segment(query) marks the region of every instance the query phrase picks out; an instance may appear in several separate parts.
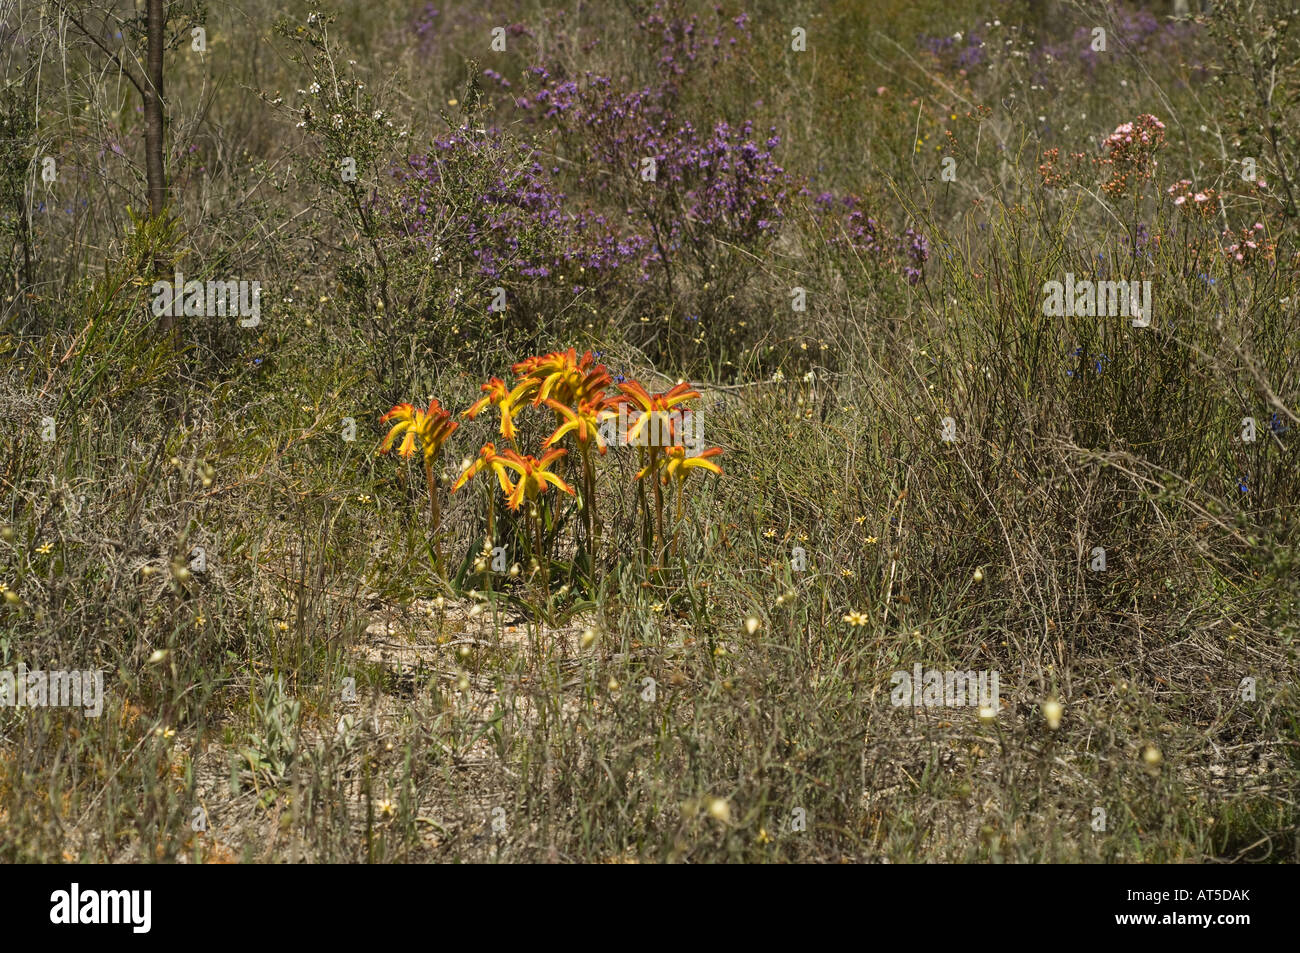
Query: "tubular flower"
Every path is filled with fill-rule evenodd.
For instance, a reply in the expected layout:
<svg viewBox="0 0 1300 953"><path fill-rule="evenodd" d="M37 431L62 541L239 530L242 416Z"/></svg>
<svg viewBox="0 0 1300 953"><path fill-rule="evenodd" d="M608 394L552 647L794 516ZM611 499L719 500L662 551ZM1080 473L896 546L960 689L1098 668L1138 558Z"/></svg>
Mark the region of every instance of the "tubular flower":
<svg viewBox="0 0 1300 953"><path fill-rule="evenodd" d="M431 399L427 410L421 410L408 403L395 405L379 422L397 421L383 441L378 452L385 455L390 449L397 437L404 434L399 450L400 456L407 457L412 455L418 437L422 446L425 463L430 463L440 450L447 439L460 425L452 420L450 412L441 408L437 399Z"/></svg>
<svg viewBox="0 0 1300 953"><path fill-rule="evenodd" d="M496 475L501 486L503 493L508 496L514 492L514 487L510 480L504 456L497 453L494 444L488 443L481 448L478 458L468 467L464 470L451 487L451 492L456 492L478 473L485 468L491 468Z"/></svg>
<svg viewBox="0 0 1300 953"><path fill-rule="evenodd" d="M615 412L603 406L603 402L597 398L579 403L576 410L552 398L548 398L545 403L558 413L561 423L542 445L544 449L553 446L568 432L573 431L580 443L585 444L593 440L602 455L606 453L607 444L602 433L602 423L617 416Z"/></svg>
<svg viewBox="0 0 1300 953"><path fill-rule="evenodd" d="M507 439L513 439L515 435L514 417L517 413L522 402L530 397L533 386L531 382L524 382L510 390L500 378L492 377L480 387L486 395L473 404L464 414L472 420L490 404L498 407L501 413L501 435Z"/></svg>
<svg viewBox="0 0 1300 953"><path fill-rule="evenodd" d="M651 472L661 472L663 483L667 484L670 477L675 477L680 485L693 469L704 469L719 475L723 475L722 469L709 458L721 455L723 451L719 448L711 448L693 456L688 456L685 447L678 445L665 448L664 454L637 472L635 479L641 479Z"/></svg>
<svg viewBox="0 0 1300 953"><path fill-rule="evenodd" d="M680 413L674 414L673 408L684 401L701 397L686 383L679 383L665 393L649 394L642 385L632 380L619 385L622 394L609 400L611 406L622 404L634 406L641 411L627 429L626 442L630 445L640 445L644 439L643 435L648 425L652 425L649 434L652 442L656 442L657 434L669 437L668 443L676 443L675 426Z"/></svg>
<svg viewBox="0 0 1300 953"><path fill-rule="evenodd" d="M575 490L549 469L551 462L566 454L566 450L557 448L547 452L539 459L530 456L522 456L513 451L509 450L502 454L502 463L517 473L519 478L508 497L507 504L511 510L517 510L525 499L532 500L545 491L548 484L571 495L576 495Z"/></svg>
<svg viewBox="0 0 1300 953"><path fill-rule="evenodd" d="M680 484L693 469L703 469L723 476L723 470L709 458L721 455L723 451L718 447L711 448L693 456L687 456L685 447L674 446L666 449L664 466L665 478L675 477Z"/></svg>
<svg viewBox="0 0 1300 953"><path fill-rule="evenodd" d="M574 347L566 351L531 357L512 366L512 370L521 380L520 387L530 383L537 389L532 392L534 407L548 399L553 398L565 403L575 403L591 400L601 396L612 380L605 366L595 363L594 355L589 350L579 359Z"/></svg>

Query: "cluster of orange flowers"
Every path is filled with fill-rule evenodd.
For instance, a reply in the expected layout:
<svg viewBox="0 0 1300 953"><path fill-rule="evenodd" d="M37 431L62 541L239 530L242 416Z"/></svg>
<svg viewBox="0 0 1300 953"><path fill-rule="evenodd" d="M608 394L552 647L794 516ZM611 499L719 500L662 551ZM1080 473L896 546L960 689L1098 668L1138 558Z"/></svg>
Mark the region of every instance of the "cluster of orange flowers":
<svg viewBox="0 0 1300 953"><path fill-rule="evenodd" d="M1158 164L1155 155L1165 142L1165 125L1154 116L1144 113L1133 121L1120 124L1103 142L1104 155L1090 158L1082 152L1070 152L1066 160L1062 160L1059 147L1044 151L1038 168L1044 187L1061 187L1080 178L1084 168L1095 167L1109 177L1100 185L1103 191L1114 196L1125 194L1153 178Z"/></svg>
<svg viewBox="0 0 1300 953"><path fill-rule="evenodd" d="M493 442L485 443L474 460L460 475L451 488L454 493L484 469L494 473L511 510L535 499L550 487L575 496L575 490L552 467L569 451L556 445L571 435L586 461L584 475L590 478L590 453L593 448L603 455L608 450L607 422L619 417L620 405L639 412L633 424L619 438L624 445L639 445L638 437L647 427L671 435L667 446L650 448L649 459L636 475L638 479L654 474L666 484L673 478L680 484L693 468L723 473L713 459L723 452L716 447L688 456L675 427L682 416L673 408L700 395L683 382L663 393L652 394L633 380L617 384L618 394L607 393L614 381L605 366L597 363L590 350L579 358L575 349L530 357L513 365L514 386L494 376L481 386L484 396L462 414L472 420L491 405L500 413L500 434L512 447L499 451ZM382 417L380 422L397 421L378 450L387 453L399 435L404 435L399 451L403 457L412 455L418 437L432 480L432 463L458 425L434 398L426 411L401 403ZM544 406L555 412L557 427L541 445L541 457L521 454L516 445L516 417L526 408Z"/></svg>
<svg viewBox="0 0 1300 953"><path fill-rule="evenodd" d="M1043 162L1039 164L1038 170L1042 179L1042 183L1045 187L1056 188L1062 187L1075 178L1085 162L1087 157L1081 152L1070 153L1067 162L1062 166L1059 148L1053 148L1042 153Z"/></svg>

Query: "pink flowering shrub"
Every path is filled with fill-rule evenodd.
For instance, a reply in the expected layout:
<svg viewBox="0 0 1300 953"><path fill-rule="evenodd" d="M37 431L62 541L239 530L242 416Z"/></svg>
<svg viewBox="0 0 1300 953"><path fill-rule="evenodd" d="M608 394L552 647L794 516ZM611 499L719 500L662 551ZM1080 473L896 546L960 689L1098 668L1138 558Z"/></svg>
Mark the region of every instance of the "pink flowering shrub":
<svg viewBox="0 0 1300 953"><path fill-rule="evenodd" d="M1152 178L1158 165L1155 155L1165 140L1165 124L1151 114L1144 114L1133 121L1121 124L1102 144L1106 154L1098 162L1099 166L1109 174L1109 178L1101 188L1111 195L1125 194L1140 187Z"/></svg>

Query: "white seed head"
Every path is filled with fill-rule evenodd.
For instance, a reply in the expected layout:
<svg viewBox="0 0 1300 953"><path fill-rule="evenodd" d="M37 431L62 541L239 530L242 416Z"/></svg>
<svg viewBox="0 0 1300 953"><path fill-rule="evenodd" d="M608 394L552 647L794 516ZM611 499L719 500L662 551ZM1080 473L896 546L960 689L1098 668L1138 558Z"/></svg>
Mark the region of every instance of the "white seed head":
<svg viewBox="0 0 1300 953"><path fill-rule="evenodd" d="M1049 728L1055 731L1060 725L1063 712L1063 707L1060 702L1053 698L1049 698L1042 703L1041 710Z"/></svg>
<svg viewBox="0 0 1300 953"><path fill-rule="evenodd" d="M720 798L711 798L708 803L707 809L709 816L723 824L729 823L731 819L731 811L729 803L726 799Z"/></svg>

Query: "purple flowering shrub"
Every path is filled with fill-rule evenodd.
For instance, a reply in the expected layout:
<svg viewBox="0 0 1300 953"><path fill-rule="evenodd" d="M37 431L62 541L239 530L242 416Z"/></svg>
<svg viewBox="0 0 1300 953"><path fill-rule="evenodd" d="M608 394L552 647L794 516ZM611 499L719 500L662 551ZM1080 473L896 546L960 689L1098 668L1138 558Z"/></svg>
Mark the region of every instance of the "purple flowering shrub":
<svg viewBox="0 0 1300 953"><path fill-rule="evenodd" d="M390 252L384 257L404 272L405 308L426 318L451 322L458 346L471 346L478 335L510 325L512 332L524 328L544 333L545 318L578 295L595 302L613 272L636 260L645 251L637 236L618 237L606 217L572 203L554 180L555 166L546 164L538 150L495 127L472 129L467 125L434 139L426 149L413 152L391 165L369 201L373 217L382 224L381 239ZM487 308L501 288L505 293L509 322Z"/></svg>
<svg viewBox="0 0 1300 953"><path fill-rule="evenodd" d="M894 234L885 223L868 212L861 197L850 193L838 199L830 192L820 192L810 203L810 216L817 236L837 260L858 269L864 269L876 280L886 273L897 273L911 286L924 280L926 264L930 256L929 239L912 227L906 227L901 234Z"/></svg>
<svg viewBox="0 0 1300 953"><path fill-rule="evenodd" d="M439 353L468 354L489 334L516 348L530 348L556 329L547 326L581 297L584 316L599 304L612 272L638 261L646 249L635 234L619 236L608 218L569 199L555 178L556 167L531 143L483 121L483 111L461 112L445 133L414 142L348 69L326 61L324 50L315 45L303 59L311 77L291 111L311 144L307 163L336 217L352 238L338 268L342 297L366 322L367 337L377 350L389 350L406 335ZM427 22L436 23L435 11L426 11Z"/></svg>
<svg viewBox="0 0 1300 953"><path fill-rule="evenodd" d="M645 247L638 264L643 282L659 271L670 297L690 270L706 283L720 278L720 248L729 245L755 252L774 237L783 213L790 181L773 154L780 141L774 130L758 142L751 122L734 125L720 119L704 129L675 115L664 88L649 87L620 92L610 78L588 74L579 81L553 78L544 67L534 67L534 75L544 84L533 94L516 99L519 109L557 131L563 154L575 170L575 185L626 221L625 241Z"/></svg>
<svg viewBox="0 0 1300 953"><path fill-rule="evenodd" d="M753 39L749 29L749 14L742 12L730 19L724 16L720 7L715 7L713 25L702 24L698 13L687 14L677 0L656 0L638 24L640 34L647 44L660 85L668 96L675 97L687 86L698 85L703 77L738 61Z"/></svg>
<svg viewBox="0 0 1300 953"><path fill-rule="evenodd" d="M564 196L554 186L535 152L508 139L495 128L477 133L464 128L435 139L427 152L413 154L389 171L395 188L385 211L391 230L474 282L513 278L545 278L560 272L579 257L598 268L601 262L581 252L585 221L564 209Z"/></svg>
<svg viewBox="0 0 1300 953"><path fill-rule="evenodd" d="M926 70L948 82L970 83L968 98L1011 104L1014 95L1039 93L1048 99L1069 92L1061 106L1078 107L1078 117L1103 109L1101 102L1108 101L1110 84L1120 82L1117 72L1131 73L1134 78L1119 87L1122 93L1137 92L1142 70L1158 62L1181 73L1180 85L1204 83L1210 74L1200 63L1209 58L1205 50L1206 30L1196 22L1157 17L1147 9L1115 4L1067 12L1035 25L1012 23L1013 10L1004 8L1005 21L991 17L970 23L970 28L945 35L918 34L915 45ZM1042 138L1051 136L1058 120L1045 109L1036 130ZM1104 30L1104 50L1094 48L1103 38L1093 31Z"/></svg>

